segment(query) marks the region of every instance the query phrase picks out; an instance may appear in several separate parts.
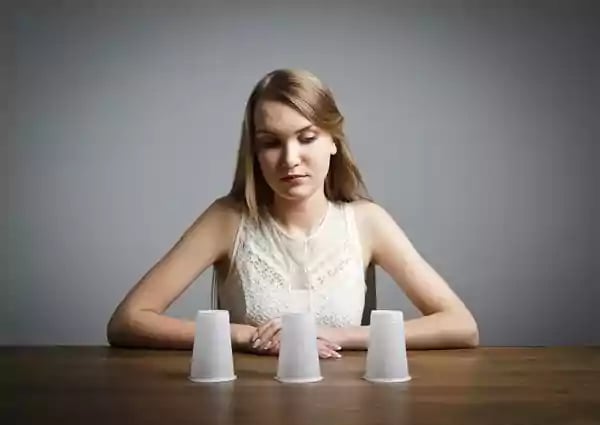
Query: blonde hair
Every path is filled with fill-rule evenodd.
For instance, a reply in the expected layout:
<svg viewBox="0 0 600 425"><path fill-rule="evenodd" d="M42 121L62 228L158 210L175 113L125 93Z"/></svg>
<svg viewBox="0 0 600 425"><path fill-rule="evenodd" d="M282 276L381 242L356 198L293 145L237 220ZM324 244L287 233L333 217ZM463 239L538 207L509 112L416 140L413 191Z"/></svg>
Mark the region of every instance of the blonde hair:
<svg viewBox="0 0 600 425"><path fill-rule="evenodd" d="M260 101L268 100L281 102L294 109L320 128L330 133L337 148L337 153L331 157L330 167L325 182L325 196L332 202L349 202L361 199L370 200L367 190L359 170L350 152L343 129L343 117L337 107L331 91L314 75L306 70L288 69L280 69L268 73L256 84L247 102L243 121L233 184L229 196L242 205L246 213L252 218L257 219L261 209L272 201L273 192L262 174L257 158L254 139L255 127L254 118L255 108Z"/></svg>

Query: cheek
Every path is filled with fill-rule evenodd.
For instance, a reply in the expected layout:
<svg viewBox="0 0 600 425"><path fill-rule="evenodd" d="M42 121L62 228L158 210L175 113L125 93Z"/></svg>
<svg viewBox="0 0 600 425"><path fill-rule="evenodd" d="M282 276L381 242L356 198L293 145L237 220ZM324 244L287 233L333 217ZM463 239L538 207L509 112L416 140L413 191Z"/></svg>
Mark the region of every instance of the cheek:
<svg viewBox="0 0 600 425"><path fill-rule="evenodd" d="M326 177L329 171L330 163L330 155L327 156L327 157L323 159L321 166L321 171L324 178Z"/></svg>
<svg viewBox="0 0 600 425"><path fill-rule="evenodd" d="M318 150L315 151L313 155L311 155L310 161L313 168L318 169L318 171L324 175L327 174L330 162L331 156L330 152L326 146L320 146Z"/></svg>
<svg viewBox="0 0 600 425"><path fill-rule="evenodd" d="M262 171L265 176L273 174L277 166L278 158L274 152L270 151L263 151L265 152L260 152L257 156L258 161Z"/></svg>

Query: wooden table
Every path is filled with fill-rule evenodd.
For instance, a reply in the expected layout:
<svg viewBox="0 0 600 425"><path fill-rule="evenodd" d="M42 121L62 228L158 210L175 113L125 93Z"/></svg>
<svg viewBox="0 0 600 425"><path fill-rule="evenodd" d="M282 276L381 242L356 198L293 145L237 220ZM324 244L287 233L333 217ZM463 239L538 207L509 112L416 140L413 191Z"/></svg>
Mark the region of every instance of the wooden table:
<svg viewBox="0 0 600 425"><path fill-rule="evenodd" d="M361 379L365 358L365 352L343 352L343 359L321 361L323 381L311 384L281 384L273 379L277 364L277 358L235 354L237 380L231 383L211 384L195 384L187 380L191 352L111 349L106 347L52 347L48 348L0 348L0 424L159 424L163 425L204 424L360 424L527 424L600 424L600 348L481 348L473 350L409 351L409 367L413 380L404 384L372 384Z"/></svg>

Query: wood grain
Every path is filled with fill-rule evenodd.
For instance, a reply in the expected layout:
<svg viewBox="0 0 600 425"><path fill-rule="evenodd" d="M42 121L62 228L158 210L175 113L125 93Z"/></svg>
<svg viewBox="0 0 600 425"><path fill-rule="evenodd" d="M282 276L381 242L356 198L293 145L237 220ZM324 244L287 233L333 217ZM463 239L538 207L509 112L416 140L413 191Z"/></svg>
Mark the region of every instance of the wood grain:
<svg viewBox="0 0 600 425"><path fill-rule="evenodd" d="M273 379L277 365L277 358L235 354L236 382L216 384L196 384L187 380L191 351L129 350L104 347L65 347L21 348L0 348L0 423L39 424L204 424L445 424L541 424L600 424L600 348L482 348L468 350L409 351L409 365L412 381L402 384L372 384L361 379L365 361L365 352L343 352L343 359L320 361L324 380L318 383L297 385L280 383Z"/></svg>

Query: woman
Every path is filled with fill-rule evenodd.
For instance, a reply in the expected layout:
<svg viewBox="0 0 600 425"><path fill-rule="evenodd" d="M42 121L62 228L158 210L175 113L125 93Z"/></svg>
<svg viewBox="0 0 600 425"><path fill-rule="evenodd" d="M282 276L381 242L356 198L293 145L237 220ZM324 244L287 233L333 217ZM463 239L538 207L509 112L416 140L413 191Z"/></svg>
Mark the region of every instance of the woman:
<svg viewBox="0 0 600 425"><path fill-rule="evenodd" d="M478 328L472 314L449 286L418 253L401 229L383 208L369 200L359 171L352 158L343 131L343 120L330 90L309 72L300 70L275 70L257 83L247 102L233 186L228 196L214 202L189 228L171 249L130 291L113 314L107 328L108 341L113 345L170 348L190 348L194 343L195 322L176 319L163 314L170 304L209 266L214 265L219 306L230 311L233 348L265 354L278 354L282 313L311 310L317 320L319 353L322 358L340 358L339 349L365 349L368 344L368 326L361 326L365 289L365 265L378 264L395 280L424 316L404 323L408 349L473 347L478 345Z"/></svg>

